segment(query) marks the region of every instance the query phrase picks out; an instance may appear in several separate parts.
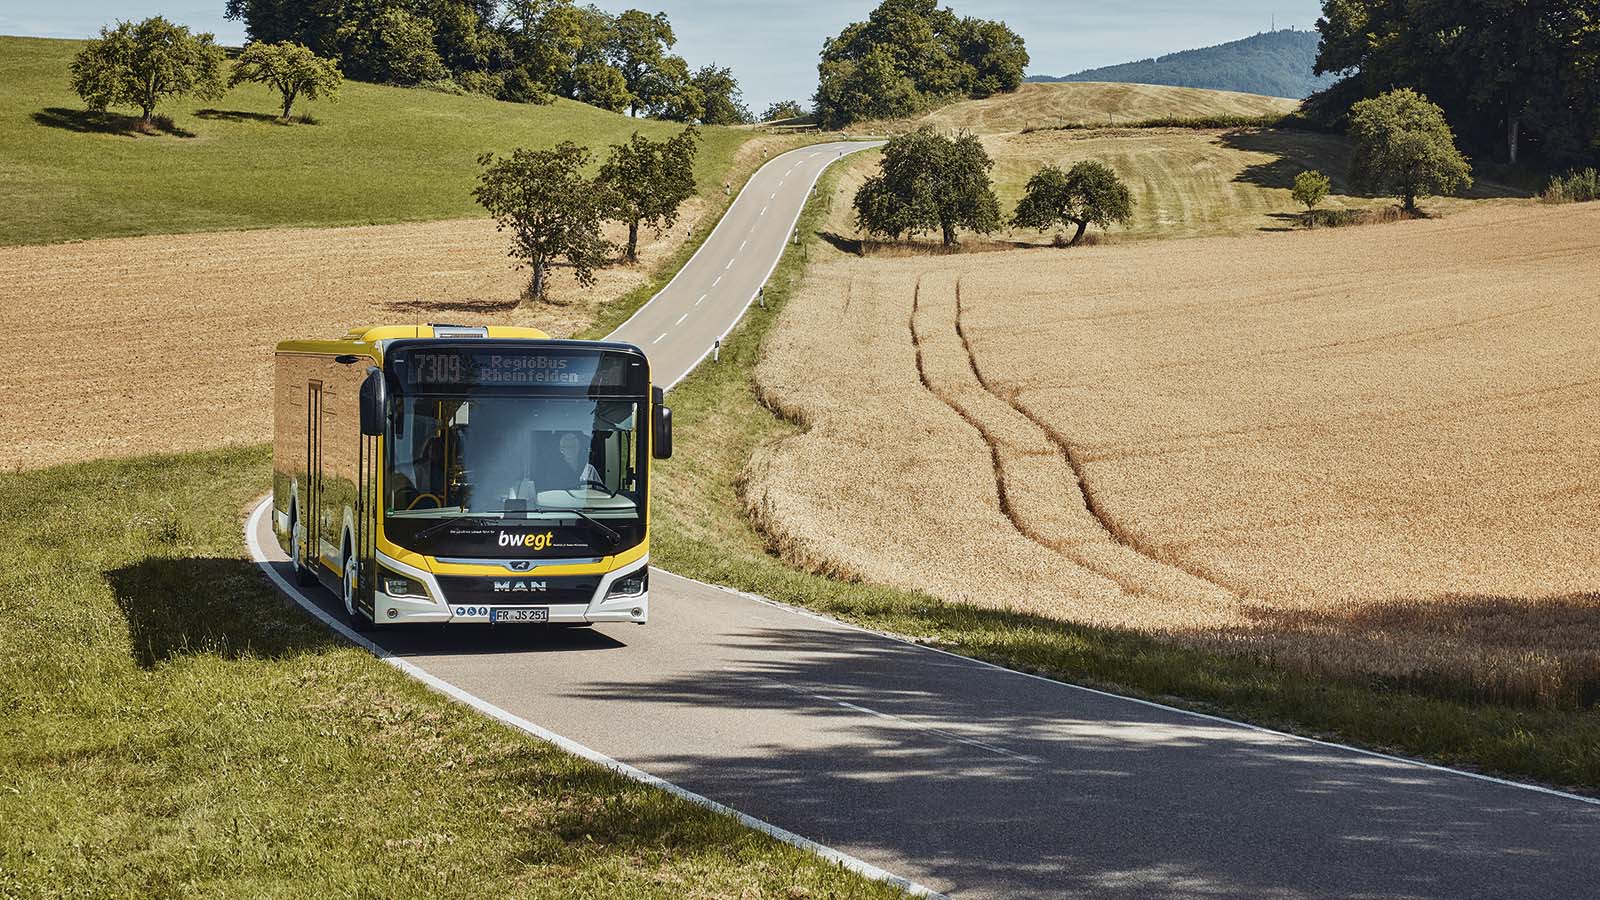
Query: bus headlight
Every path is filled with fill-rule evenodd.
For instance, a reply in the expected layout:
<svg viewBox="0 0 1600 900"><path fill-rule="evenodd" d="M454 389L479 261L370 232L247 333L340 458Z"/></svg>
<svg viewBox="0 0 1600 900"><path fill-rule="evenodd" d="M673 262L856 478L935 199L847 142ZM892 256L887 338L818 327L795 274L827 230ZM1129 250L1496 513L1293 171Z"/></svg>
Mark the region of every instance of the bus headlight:
<svg viewBox="0 0 1600 900"><path fill-rule="evenodd" d="M425 587L416 580L384 569L379 569L379 580L382 591L389 596L428 598L428 593Z"/></svg>
<svg viewBox="0 0 1600 900"><path fill-rule="evenodd" d="M648 574L647 569L642 569L637 572L616 580L610 585L606 595L607 599L629 598L641 596L646 593L648 585Z"/></svg>

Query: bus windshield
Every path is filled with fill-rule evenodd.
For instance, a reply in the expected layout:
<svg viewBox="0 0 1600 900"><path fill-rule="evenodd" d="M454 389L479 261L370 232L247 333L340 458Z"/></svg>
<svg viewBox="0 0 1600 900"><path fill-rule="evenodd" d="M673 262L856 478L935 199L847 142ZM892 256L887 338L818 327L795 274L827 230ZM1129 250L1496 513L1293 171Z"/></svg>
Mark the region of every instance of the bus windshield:
<svg viewBox="0 0 1600 900"><path fill-rule="evenodd" d="M640 401L549 396L398 397L390 425L384 486L385 532L393 542L430 555L509 557L602 555L638 543L643 537L644 468L637 428L644 414Z"/></svg>

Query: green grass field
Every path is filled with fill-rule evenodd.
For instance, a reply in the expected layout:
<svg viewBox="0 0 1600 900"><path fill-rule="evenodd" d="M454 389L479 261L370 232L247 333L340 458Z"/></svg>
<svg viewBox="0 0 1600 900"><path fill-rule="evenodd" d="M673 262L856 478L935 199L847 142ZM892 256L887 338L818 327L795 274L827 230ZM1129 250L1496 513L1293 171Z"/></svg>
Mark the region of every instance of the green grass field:
<svg viewBox="0 0 1600 900"><path fill-rule="evenodd" d="M241 511L269 480L266 448L89 463L0 477L0 740L0 897L239 897L872 898L900 895L691 804L587 763L459 706L333 635L278 595L243 553Z"/></svg>
<svg viewBox="0 0 1600 900"><path fill-rule="evenodd" d="M1287 671L1258 656L1217 654L1179 647L1134 632L1075 625L1037 615L982 609L870 583L848 582L797 571L776 558L749 522L738 487L746 464L756 446L794 433L797 426L780 419L759 402L753 373L764 337L804 275L805 258L833 252L820 235L846 202L836 188L853 174L846 166L829 171L799 226L808 241L803 253L792 246L768 283L766 308L750 308L742 326L722 346L720 363L699 368L672 391L677 450L672 460L658 464L653 488L659 501L652 527L652 561L679 574L733 587L1014 668L1286 730L1600 794L1600 707L1557 709L1463 701L1447 685L1432 693L1423 687L1374 679L1319 678Z"/></svg>
<svg viewBox="0 0 1600 900"><path fill-rule="evenodd" d="M173 132L148 135L131 132L126 109L106 118L90 115L68 85L68 65L83 42L0 36L0 228L0 245L114 236L295 225L355 225L481 215L470 194L480 152L549 145L567 139L599 151L638 130L657 139L677 132L679 125L624 117L564 99L543 107L346 81L337 103L317 102L295 108L316 123L283 125L276 121L275 93L254 84L237 88L215 103L179 100L157 109L173 119ZM736 150L754 132L705 127L696 173L703 190L717 194Z"/></svg>

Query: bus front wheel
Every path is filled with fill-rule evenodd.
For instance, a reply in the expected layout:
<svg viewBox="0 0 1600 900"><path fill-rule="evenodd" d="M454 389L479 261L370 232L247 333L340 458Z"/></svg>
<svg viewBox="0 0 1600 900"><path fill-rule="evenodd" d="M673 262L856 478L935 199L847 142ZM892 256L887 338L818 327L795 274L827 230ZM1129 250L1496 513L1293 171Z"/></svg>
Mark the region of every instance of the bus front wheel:
<svg viewBox="0 0 1600 900"><path fill-rule="evenodd" d="M343 566L342 588L344 606L351 625L358 631L371 631L375 626L373 618L359 607L359 564L353 557L346 555Z"/></svg>

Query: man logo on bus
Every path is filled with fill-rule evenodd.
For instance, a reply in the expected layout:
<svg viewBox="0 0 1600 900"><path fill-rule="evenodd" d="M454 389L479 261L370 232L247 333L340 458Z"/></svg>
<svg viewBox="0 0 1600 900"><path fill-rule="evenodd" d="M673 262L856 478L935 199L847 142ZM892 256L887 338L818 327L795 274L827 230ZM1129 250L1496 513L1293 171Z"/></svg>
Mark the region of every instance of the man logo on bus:
<svg viewBox="0 0 1600 900"><path fill-rule="evenodd" d="M498 543L500 547L520 547L537 551L541 551L549 547L553 539L553 532L531 534L525 533L509 533L501 532L498 537Z"/></svg>
<svg viewBox="0 0 1600 900"><path fill-rule="evenodd" d="M495 580L493 584L493 592L530 592L547 590L547 581L505 581Z"/></svg>

